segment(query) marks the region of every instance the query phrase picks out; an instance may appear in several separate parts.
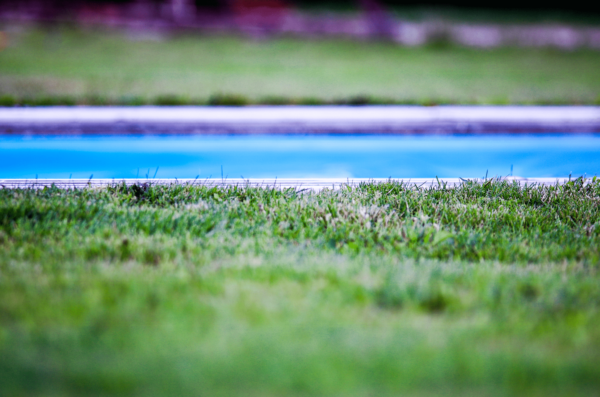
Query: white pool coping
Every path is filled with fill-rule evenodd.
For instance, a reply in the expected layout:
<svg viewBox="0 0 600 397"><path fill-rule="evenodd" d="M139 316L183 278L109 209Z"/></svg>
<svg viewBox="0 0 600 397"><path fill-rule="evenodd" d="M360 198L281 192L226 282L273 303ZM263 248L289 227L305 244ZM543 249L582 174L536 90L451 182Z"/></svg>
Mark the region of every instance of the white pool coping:
<svg viewBox="0 0 600 397"><path fill-rule="evenodd" d="M412 106L261 106L239 107L54 107L4 108L0 109L0 122L62 123L66 122L89 123L141 122L184 123L208 121L209 122L245 123L252 122L372 122L382 121L391 122L416 121L423 122L444 120L455 121L466 121L557 122L600 122L600 107L592 106L434 106L430 107Z"/></svg>
<svg viewBox="0 0 600 397"><path fill-rule="evenodd" d="M244 187L255 187L285 189L290 188L309 191L320 191L324 189L338 190L346 186L357 186L362 183L383 183L391 181L404 184L412 188L431 188L456 187L468 179L461 178L356 178L352 179L344 178L300 178L293 179L289 178L277 179L260 178L246 179L116 179L0 179L0 188L40 188L54 186L65 189L72 188L99 187L109 186L124 183L128 185L139 184L164 185L181 184L189 184L223 188L235 186ZM569 181L569 178L537 178L505 177L500 179L510 182L514 181L522 185L550 185L563 184ZM474 179L469 180L481 183L487 183L490 179Z"/></svg>
<svg viewBox="0 0 600 397"><path fill-rule="evenodd" d="M433 131L446 129L452 132L480 132L500 130L515 131L527 130L552 131L556 130L590 132L600 132L600 106L434 106L430 107L416 106L259 106L237 107L162 107L145 106L141 107L56 107L0 108L0 128L5 134L8 127L48 128L54 126L78 126L84 129L89 126L150 125L167 127L174 126L201 128L195 132L209 131L218 132L279 132L293 132L297 130L344 132L367 130L374 132Z"/></svg>

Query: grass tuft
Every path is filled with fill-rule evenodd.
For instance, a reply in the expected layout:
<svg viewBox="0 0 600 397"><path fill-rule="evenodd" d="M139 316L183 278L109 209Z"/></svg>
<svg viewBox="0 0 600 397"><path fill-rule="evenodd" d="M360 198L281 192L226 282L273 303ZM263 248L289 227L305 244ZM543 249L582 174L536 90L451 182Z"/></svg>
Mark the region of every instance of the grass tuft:
<svg viewBox="0 0 600 397"><path fill-rule="evenodd" d="M180 96L174 95L161 95L163 96L158 96L153 102L153 104L160 106L176 106L187 105L191 102L188 99Z"/></svg>
<svg viewBox="0 0 600 397"><path fill-rule="evenodd" d="M11 95L4 95L0 96L0 107L12 107L17 105L17 102L15 98Z"/></svg>
<svg viewBox="0 0 600 397"><path fill-rule="evenodd" d="M210 97L208 101L208 106L244 106L250 104L250 101L244 96L236 94L215 94Z"/></svg>

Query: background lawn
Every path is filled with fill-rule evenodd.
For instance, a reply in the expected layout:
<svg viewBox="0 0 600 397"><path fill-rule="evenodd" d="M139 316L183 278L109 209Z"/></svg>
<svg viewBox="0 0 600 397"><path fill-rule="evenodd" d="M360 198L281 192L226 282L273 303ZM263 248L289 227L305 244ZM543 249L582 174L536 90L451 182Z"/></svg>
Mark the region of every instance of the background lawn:
<svg viewBox="0 0 600 397"><path fill-rule="evenodd" d="M114 32L59 29L49 32L24 28L8 30L9 47L0 52L0 93L22 99L43 101L49 97L69 96L82 103L100 103L105 100L130 104L167 95L203 103L214 94L238 94L251 100L272 103L285 102L282 97L310 103L320 100L330 101L365 96L383 100L410 103L579 103L592 104L600 98L600 51L584 50L569 52L548 49L512 48L482 50L452 47L433 47L405 48L392 43L358 42L339 40L304 40L289 38L278 38L256 41L230 36L188 36L160 37L156 40ZM163 98L162 103L169 104L169 98Z"/></svg>
<svg viewBox="0 0 600 397"><path fill-rule="evenodd" d="M600 183L583 184L581 180L561 187L522 187L504 182L467 183L458 188L421 190L390 183L316 194L263 189L141 186L66 191L53 188L24 190L0 189L0 396L170 396L174 395L245 396L386 396L468 395L597 396L600 389L600 213Z"/></svg>

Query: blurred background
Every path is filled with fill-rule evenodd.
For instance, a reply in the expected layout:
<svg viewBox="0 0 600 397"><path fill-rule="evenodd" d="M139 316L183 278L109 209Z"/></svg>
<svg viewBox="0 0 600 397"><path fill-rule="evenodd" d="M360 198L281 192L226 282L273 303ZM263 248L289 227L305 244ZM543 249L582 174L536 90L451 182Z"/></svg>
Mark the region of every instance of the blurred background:
<svg viewBox="0 0 600 397"><path fill-rule="evenodd" d="M358 0L354 1L222 0L4 0L0 2L0 102L1 106L47 104L221 104L225 105L264 104L315 104L324 103L359 104L376 103L438 104L448 103L503 104L597 104L600 98L600 15L593 2L577 0L555 5L512 0L479 2L455 0L409 1Z"/></svg>

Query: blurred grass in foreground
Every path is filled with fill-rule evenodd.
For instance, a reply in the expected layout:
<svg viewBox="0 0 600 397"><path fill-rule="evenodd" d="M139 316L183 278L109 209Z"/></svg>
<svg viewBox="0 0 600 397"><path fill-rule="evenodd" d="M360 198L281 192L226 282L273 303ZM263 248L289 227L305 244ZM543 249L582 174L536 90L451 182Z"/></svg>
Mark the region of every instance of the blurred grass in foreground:
<svg viewBox="0 0 600 397"><path fill-rule="evenodd" d="M506 182L466 183L459 188L422 190L393 183L366 184L354 189L303 195L294 190L139 185L70 191L48 188L41 190L0 189L0 396L112 395L165 396L169 395L310 396L483 395L592 396L600 391L600 207L600 182L585 183L580 179L560 187L521 187Z"/></svg>
<svg viewBox="0 0 600 397"><path fill-rule="evenodd" d="M162 105L192 104L241 105L252 103L275 104L307 104L336 103L357 104L380 103L435 104L441 103L540 104L592 104L600 100L600 51L582 50L569 52L547 49L506 48L481 50L450 46L407 48L390 43L362 42L339 40L303 40L291 38L278 38L256 41L230 36L175 36L171 38L101 31L86 31L61 28L49 32L33 29L8 30L8 47L0 52L0 105L111 104L136 105L151 103Z"/></svg>

